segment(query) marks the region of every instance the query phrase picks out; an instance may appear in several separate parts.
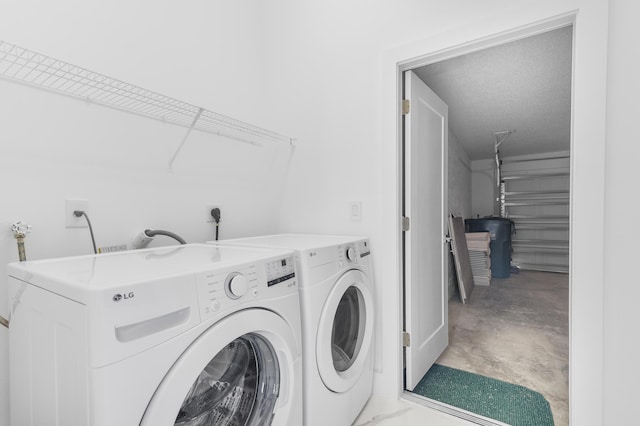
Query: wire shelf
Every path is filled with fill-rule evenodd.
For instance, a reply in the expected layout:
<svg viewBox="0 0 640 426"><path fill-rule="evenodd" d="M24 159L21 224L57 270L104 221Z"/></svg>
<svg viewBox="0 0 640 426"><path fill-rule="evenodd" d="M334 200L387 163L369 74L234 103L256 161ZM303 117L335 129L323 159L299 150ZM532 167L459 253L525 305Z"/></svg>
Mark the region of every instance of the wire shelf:
<svg viewBox="0 0 640 426"><path fill-rule="evenodd" d="M230 138L249 143L257 144L254 138L271 141L293 144L294 139L271 131L164 95L42 54L0 40L0 77L5 79L106 106L180 126Z"/></svg>
<svg viewBox="0 0 640 426"><path fill-rule="evenodd" d="M531 224L518 224L516 227L517 231L534 230L539 230L543 231L548 230L569 230L569 223L558 224L544 223L533 223Z"/></svg>
<svg viewBox="0 0 640 426"><path fill-rule="evenodd" d="M511 201L505 202L502 204L506 207L532 206L552 206L569 205L569 199L530 199L526 201Z"/></svg>
<svg viewBox="0 0 640 426"><path fill-rule="evenodd" d="M500 178L504 181L525 180L542 179L546 178L565 177L569 177L571 173L567 172L557 172L553 173L531 173L519 175L503 176Z"/></svg>

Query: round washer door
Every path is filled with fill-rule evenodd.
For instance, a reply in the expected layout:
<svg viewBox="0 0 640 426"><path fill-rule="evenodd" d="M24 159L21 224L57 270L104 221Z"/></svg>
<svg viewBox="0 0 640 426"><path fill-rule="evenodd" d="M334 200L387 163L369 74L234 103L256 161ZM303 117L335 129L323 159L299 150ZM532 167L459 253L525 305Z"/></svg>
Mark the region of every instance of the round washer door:
<svg viewBox="0 0 640 426"><path fill-rule="evenodd" d="M296 340L292 330L280 316L264 309L251 309L233 314L214 324L196 339L179 358L165 377L155 393L143 417L141 425L166 426L172 425L189 426L214 424L255 426L262 425L286 425L293 410L292 403L294 393L302 391L294 388L293 364L298 354Z"/></svg>
<svg viewBox="0 0 640 426"><path fill-rule="evenodd" d="M356 383L365 368L372 349L373 331L373 298L368 277L360 270L354 269L348 271L339 278L333 287L326 301L320 317L316 347L317 367L322 380L327 388L338 393L347 391Z"/></svg>

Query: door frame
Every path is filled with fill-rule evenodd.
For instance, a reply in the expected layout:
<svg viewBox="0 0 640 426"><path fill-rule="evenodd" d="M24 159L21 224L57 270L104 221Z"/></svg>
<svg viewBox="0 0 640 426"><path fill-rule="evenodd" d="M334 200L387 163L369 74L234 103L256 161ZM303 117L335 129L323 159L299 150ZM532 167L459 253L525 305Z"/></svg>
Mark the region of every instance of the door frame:
<svg viewBox="0 0 640 426"><path fill-rule="evenodd" d="M383 279L395 278L399 284L395 294L397 300L396 349L392 352L379 348L382 357L388 356L396 363L395 382L398 397L408 398L403 388L401 335L404 316L402 301L402 287L404 280L401 224L403 187L401 109L402 73L408 70L569 25L573 25L574 32L573 45L571 159L570 297L569 318L570 373L569 377L570 419L572 424L599 424L603 418L602 365L603 331L602 296L604 209L604 173L606 78L606 35L608 24L608 4L585 4L569 1L562 5L541 7L537 10L531 7L523 7L522 18L512 19L504 25L505 31L486 35L485 27L496 28L488 21L481 21L476 25L457 32L449 32L387 51L383 60L383 96L382 115L392 112L393 122L383 120L381 156L390 155L391 149L384 141L396 140L394 145L396 160L386 177L395 181L394 188L387 188L396 198L393 212L387 212L395 218L395 228L389 237L394 243L396 262L395 267L381 272ZM578 288L572 285L573 281L582 283ZM594 241L587 240L596 233Z"/></svg>

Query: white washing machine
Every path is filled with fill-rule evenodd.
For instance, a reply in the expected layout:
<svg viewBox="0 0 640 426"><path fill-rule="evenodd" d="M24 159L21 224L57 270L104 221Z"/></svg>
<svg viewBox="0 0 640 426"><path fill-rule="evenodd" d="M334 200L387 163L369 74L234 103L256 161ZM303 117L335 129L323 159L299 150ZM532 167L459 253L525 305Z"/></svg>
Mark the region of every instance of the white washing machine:
<svg viewBox="0 0 640 426"><path fill-rule="evenodd" d="M302 316L304 408L305 426L325 425L338 426L352 424L371 395L373 378L374 294L370 261L370 246L367 238L332 236L284 234L214 242L218 244L294 249L296 254L296 262L301 275L300 290Z"/></svg>
<svg viewBox="0 0 640 426"><path fill-rule="evenodd" d="M302 425L301 341L298 284L293 252L284 250L218 246L195 244L118 253L15 263L8 265L11 314L10 332L10 389L11 425L78 426L253 425Z"/></svg>

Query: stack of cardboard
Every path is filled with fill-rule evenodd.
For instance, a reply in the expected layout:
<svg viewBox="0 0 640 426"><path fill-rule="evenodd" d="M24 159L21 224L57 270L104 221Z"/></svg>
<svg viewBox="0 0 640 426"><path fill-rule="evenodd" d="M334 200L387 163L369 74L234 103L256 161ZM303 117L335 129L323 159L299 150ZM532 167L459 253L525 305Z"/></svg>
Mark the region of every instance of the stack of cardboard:
<svg viewBox="0 0 640 426"><path fill-rule="evenodd" d="M475 232L471 233L466 233L465 235L470 259L473 278L476 285L480 285L489 286L491 278L490 243L490 234L487 232Z"/></svg>

